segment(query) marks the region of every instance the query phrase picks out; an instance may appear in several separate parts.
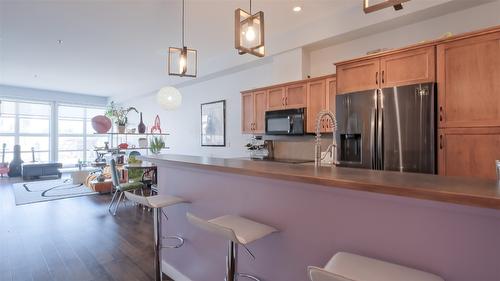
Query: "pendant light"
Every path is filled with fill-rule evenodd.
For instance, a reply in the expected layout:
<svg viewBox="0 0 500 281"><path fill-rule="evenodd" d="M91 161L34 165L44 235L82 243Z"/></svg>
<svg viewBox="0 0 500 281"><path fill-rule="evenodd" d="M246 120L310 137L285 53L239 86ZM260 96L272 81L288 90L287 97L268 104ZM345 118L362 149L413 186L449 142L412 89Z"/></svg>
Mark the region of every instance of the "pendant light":
<svg viewBox="0 0 500 281"><path fill-rule="evenodd" d="M260 11L252 15L252 0L250 0L250 7L249 12L239 9L235 9L235 47L240 55L247 54L251 54L260 57L265 56L264 35L264 13Z"/></svg>
<svg viewBox="0 0 500 281"><path fill-rule="evenodd" d="M363 0L363 9L366 14L373 12L393 6L396 11L403 9L402 3L410 1L411 0L393 0L375 1L371 1L376 3L370 3L370 0Z"/></svg>
<svg viewBox="0 0 500 281"><path fill-rule="evenodd" d="M169 75L185 77L197 77L197 51L194 49L190 49L185 46L184 38L185 20L185 2L186 1L182 0L182 47L178 48L172 47L169 48L168 65L168 71Z"/></svg>
<svg viewBox="0 0 500 281"><path fill-rule="evenodd" d="M157 101L158 103L163 109L168 110L174 110L180 107L180 106L182 102L182 98L181 94L178 89L175 88L170 86L165 87L161 88L157 94Z"/></svg>

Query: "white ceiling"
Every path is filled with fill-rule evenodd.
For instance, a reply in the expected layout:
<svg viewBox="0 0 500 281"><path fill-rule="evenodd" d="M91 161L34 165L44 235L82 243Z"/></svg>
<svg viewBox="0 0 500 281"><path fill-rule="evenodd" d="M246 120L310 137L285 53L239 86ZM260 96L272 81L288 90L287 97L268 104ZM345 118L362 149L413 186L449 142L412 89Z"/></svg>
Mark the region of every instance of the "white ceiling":
<svg viewBox="0 0 500 281"><path fill-rule="evenodd" d="M0 84L96 95L130 97L151 92L165 85L178 84L190 78L173 78L168 76L166 70L166 55L169 46L180 46L180 0L147 1L143 0L80 0L48 1L36 0L12 1L0 0ZM343 25L356 28L362 20L365 24L376 23L395 17L395 12L391 9L369 15L362 14L361 0L253 0L253 11L263 10L265 14L267 51L270 55L322 39ZM239 56L233 46L234 10L239 7L247 9L249 1L235 0L186 0L186 45L199 51L199 77L256 60L254 56ZM408 3L408 8L398 14L402 15L451 1L447 0L415 0ZM300 4L304 9L299 13L294 13L291 8ZM322 22L333 23L332 27L321 25Z"/></svg>

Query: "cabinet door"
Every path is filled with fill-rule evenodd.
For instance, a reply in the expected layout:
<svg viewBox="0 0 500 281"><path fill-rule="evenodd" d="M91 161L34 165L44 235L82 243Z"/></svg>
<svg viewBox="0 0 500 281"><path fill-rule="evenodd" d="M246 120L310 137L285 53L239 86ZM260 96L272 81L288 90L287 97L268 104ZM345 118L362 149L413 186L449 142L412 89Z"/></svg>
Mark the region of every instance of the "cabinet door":
<svg viewBox="0 0 500 281"><path fill-rule="evenodd" d="M242 133L248 134L252 134L253 133L254 113L254 98L253 93L244 93L246 94L242 94Z"/></svg>
<svg viewBox="0 0 500 281"><path fill-rule="evenodd" d="M335 105L336 107L335 101L336 103L336 78L330 78L326 79L326 91L327 105L327 109L335 114L336 112ZM332 128L331 127L330 122L326 122L326 132L332 132Z"/></svg>
<svg viewBox="0 0 500 281"><path fill-rule="evenodd" d="M267 95L266 91L259 91L254 93L254 133L260 134L264 134L265 132L265 113L267 109Z"/></svg>
<svg viewBox="0 0 500 281"><path fill-rule="evenodd" d="M435 46L428 47L385 56L381 58L381 75L380 80L382 87L393 87L423 83L432 82L436 81L435 74Z"/></svg>
<svg viewBox="0 0 500 281"><path fill-rule="evenodd" d="M343 94L366 90L375 89L380 87L379 83L380 77L379 73L380 65L380 58L370 59L361 61L337 66L337 94Z"/></svg>
<svg viewBox="0 0 500 281"><path fill-rule="evenodd" d="M453 176L461 176L494 179L496 178L496 173L495 160L500 160L500 128L450 128L448 129L440 129L438 143L439 147L438 152L438 169L440 175Z"/></svg>
<svg viewBox="0 0 500 281"><path fill-rule="evenodd" d="M500 126L500 32L455 41L438 45L437 52L437 71L439 106L439 127L475 127Z"/></svg>
<svg viewBox="0 0 500 281"><path fill-rule="evenodd" d="M327 108L326 84L326 80L318 80L318 81L307 82L307 122L306 129L308 133L315 133L316 123L317 116L319 112ZM326 130L324 120L321 123L321 132Z"/></svg>
<svg viewBox="0 0 500 281"><path fill-rule="evenodd" d="M267 97L268 101L267 106L269 111L284 109L285 105L285 92L283 87L277 87L279 88L274 88L267 90Z"/></svg>
<svg viewBox="0 0 500 281"><path fill-rule="evenodd" d="M285 104L286 108L302 108L306 107L306 95L307 91L306 87L306 83L301 83L299 84L291 85L286 87Z"/></svg>

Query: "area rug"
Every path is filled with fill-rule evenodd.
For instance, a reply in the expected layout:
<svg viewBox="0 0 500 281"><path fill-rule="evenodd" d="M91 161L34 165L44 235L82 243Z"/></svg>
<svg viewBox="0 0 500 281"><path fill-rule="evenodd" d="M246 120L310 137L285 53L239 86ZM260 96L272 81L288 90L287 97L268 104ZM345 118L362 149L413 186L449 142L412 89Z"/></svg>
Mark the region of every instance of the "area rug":
<svg viewBox="0 0 500 281"><path fill-rule="evenodd" d="M21 205L62 199L83 196L98 194L98 193L87 187L83 184L73 184L71 179L60 179L56 180L50 180L19 183L13 185L16 205Z"/></svg>

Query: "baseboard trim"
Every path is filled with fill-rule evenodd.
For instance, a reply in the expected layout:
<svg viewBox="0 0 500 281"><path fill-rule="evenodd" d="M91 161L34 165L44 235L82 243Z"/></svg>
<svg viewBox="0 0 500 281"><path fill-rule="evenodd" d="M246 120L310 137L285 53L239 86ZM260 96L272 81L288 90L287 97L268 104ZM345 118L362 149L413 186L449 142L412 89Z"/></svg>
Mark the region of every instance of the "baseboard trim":
<svg viewBox="0 0 500 281"><path fill-rule="evenodd" d="M162 261L162 271L171 278L175 281L193 281L184 275L171 265L164 261Z"/></svg>

